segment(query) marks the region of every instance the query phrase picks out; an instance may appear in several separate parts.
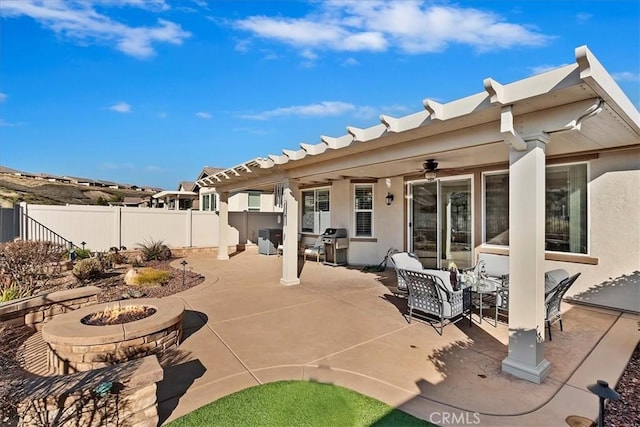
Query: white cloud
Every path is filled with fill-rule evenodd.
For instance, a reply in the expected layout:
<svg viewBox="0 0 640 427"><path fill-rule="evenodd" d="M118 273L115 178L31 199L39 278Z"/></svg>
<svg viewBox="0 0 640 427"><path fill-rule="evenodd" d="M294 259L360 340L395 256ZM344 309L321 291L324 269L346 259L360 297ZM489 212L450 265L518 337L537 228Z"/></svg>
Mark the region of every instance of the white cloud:
<svg viewBox="0 0 640 427"><path fill-rule="evenodd" d="M342 62L343 67L344 66L355 66L359 65L359 61L357 59L350 57L346 59Z"/></svg>
<svg viewBox="0 0 640 427"><path fill-rule="evenodd" d="M383 0L357 1L337 1L318 3L320 8L308 15L300 18L260 16L253 16L233 22L236 29L250 32L257 37L283 43L302 50L308 49L342 51L385 51L393 47L405 53L416 54L442 51L452 44L467 45L480 52L498 49L506 49L516 46L538 46L546 44L551 38L528 25L508 22L499 15L483 10L455 5L435 4L420 0L387 1Z"/></svg>
<svg viewBox="0 0 640 427"><path fill-rule="evenodd" d="M113 111L120 113L130 113L131 111L131 105L125 102L119 102L109 107L110 110Z"/></svg>
<svg viewBox="0 0 640 427"><path fill-rule="evenodd" d="M240 116L243 118L258 120L266 120L273 117L290 116L315 117L333 116L356 110L356 108L353 104L337 101L326 101L314 104L287 107L283 107L254 114L244 115Z"/></svg>
<svg viewBox="0 0 640 427"><path fill-rule="evenodd" d="M261 129L249 128L245 127L241 127L239 128L233 128L232 131L235 132L241 132L248 133L254 135L266 135L269 133L265 130Z"/></svg>
<svg viewBox="0 0 640 427"><path fill-rule="evenodd" d="M212 117L212 115L211 114L207 112L201 112L203 111L195 113L195 116L201 119L211 119Z"/></svg>
<svg viewBox="0 0 640 427"><path fill-rule="evenodd" d="M576 15L576 19L577 23L582 24L584 24L588 22L592 17L592 15L587 13L579 13Z"/></svg>
<svg viewBox="0 0 640 427"><path fill-rule="evenodd" d="M616 81L621 82L636 82L640 81L640 74L638 73L626 72L615 72L617 73L612 73L612 76Z"/></svg>
<svg viewBox="0 0 640 427"><path fill-rule="evenodd" d="M5 93L0 92L0 103L1 103L5 102L8 97L9 96Z"/></svg>
<svg viewBox="0 0 640 427"><path fill-rule="evenodd" d="M21 126L24 124L21 122L8 122L2 119L0 119L0 127L14 127Z"/></svg>
<svg viewBox="0 0 640 427"><path fill-rule="evenodd" d="M134 165L130 163L118 163L108 162L104 162L99 165L100 169L107 170L129 170L134 169Z"/></svg>
<svg viewBox="0 0 640 427"><path fill-rule="evenodd" d="M2 15L6 17L17 17L28 16L58 34L81 43L96 43L113 45L118 50L130 56L142 59L155 55L154 45L158 43L166 43L179 45L191 35L177 24L163 19L157 19L157 25L150 27L133 27L113 19L97 10L94 6L99 6L103 8L117 6L128 6L141 8L151 12L166 10L168 6L164 0L124 0L120 2L115 2L111 0L70 0L65 2L53 0L3 0L2 9Z"/></svg>
<svg viewBox="0 0 640 427"><path fill-rule="evenodd" d="M572 64L566 63L564 64L557 65L544 64L529 68L531 69L531 71L532 75L536 75L539 74L559 68Z"/></svg>

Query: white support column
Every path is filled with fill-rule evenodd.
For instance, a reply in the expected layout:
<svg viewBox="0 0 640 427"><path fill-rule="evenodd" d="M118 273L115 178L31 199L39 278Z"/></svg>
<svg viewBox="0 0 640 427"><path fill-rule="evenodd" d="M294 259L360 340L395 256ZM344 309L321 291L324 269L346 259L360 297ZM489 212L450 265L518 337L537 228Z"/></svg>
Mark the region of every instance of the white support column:
<svg viewBox="0 0 640 427"><path fill-rule="evenodd" d="M545 214L545 152L548 137L545 133L524 139L527 148L519 151L510 146L509 161L509 300L509 335L508 356L502 362L502 371L536 383L542 382L548 374L550 364L544 357L543 351L545 330L544 325L545 314L544 304Z"/></svg>
<svg viewBox="0 0 640 427"><path fill-rule="evenodd" d="M225 260L229 259L228 250L228 230L229 226L228 217L228 204L229 192L221 192L219 195L219 232L218 251L217 260Z"/></svg>
<svg viewBox="0 0 640 427"><path fill-rule="evenodd" d="M284 218L283 223L283 243L282 266L282 276L279 282L284 285L296 285L300 283L298 275L298 202L297 198L298 192L298 184L288 179L283 182L283 197L284 203L283 214Z"/></svg>

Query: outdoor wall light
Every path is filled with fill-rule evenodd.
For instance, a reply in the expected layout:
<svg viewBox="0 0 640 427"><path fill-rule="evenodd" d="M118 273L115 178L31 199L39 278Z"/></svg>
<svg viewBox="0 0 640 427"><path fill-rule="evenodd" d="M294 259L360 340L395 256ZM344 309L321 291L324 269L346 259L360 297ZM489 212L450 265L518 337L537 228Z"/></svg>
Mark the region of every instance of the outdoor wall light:
<svg viewBox="0 0 640 427"><path fill-rule="evenodd" d="M392 193L388 193L386 197L386 202L387 206L390 206L392 203L394 199L394 195Z"/></svg>

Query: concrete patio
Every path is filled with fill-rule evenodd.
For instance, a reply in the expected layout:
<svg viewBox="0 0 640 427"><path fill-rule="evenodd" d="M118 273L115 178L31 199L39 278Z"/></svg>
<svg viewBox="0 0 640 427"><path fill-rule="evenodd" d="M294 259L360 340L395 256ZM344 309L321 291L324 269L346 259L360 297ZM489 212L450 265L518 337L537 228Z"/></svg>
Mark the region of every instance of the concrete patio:
<svg viewBox="0 0 640 427"><path fill-rule="evenodd" d="M563 333L554 325L554 340L545 344L545 357L552 365L549 376L540 386L502 373L501 362L507 355L508 330L506 325L474 322L471 328L466 320L445 328L441 337L431 325L417 322L408 323L404 316L404 301L393 296L388 287L395 283L394 272L364 273L359 268L331 267L308 260L303 266L300 285L287 287L280 284L282 258L258 254L254 246L220 262L214 255L194 255L187 258L189 267L207 277L204 283L179 295L187 308L184 339L158 387L160 420L165 423L219 398L245 388L277 380L306 379L337 384L381 400L416 416L440 425L468 424L479 418L480 425L527 425L566 426L566 417L574 415L596 420L599 400L585 388L601 378L614 385L623 371L640 337L636 315L602 309L567 305Z"/></svg>

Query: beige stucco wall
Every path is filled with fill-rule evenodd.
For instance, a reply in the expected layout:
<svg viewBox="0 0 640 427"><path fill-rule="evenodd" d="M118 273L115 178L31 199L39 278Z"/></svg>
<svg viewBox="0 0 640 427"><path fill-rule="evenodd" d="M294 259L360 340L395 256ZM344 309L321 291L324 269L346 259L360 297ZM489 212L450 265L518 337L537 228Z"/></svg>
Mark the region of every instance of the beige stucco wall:
<svg viewBox="0 0 640 427"><path fill-rule="evenodd" d="M569 291L567 295L573 295L610 279L640 270L640 149L599 154L598 158L590 161L588 194L589 200L589 241L590 255L598 258L598 265L546 261L549 268L564 268L571 273L581 272L581 277Z"/></svg>
<svg viewBox="0 0 640 427"><path fill-rule="evenodd" d="M601 153L597 158L589 161L589 255L598 259L597 265L573 262L546 261L546 270L563 268L572 274L581 272L581 277L570 290L568 295L578 293L609 279L640 270L640 149ZM348 263L354 265L378 264L390 247L404 249L407 217L403 178L379 179L374 188L374 241L353 240L353 184L348 180L334 181L331 187L331 227L346 227L351 239L348 254ZM474 234L476 245L480 244L482 210L480 173L477 171L474 188ZM395 199L391 206L386 206L385 198L388 192L394 194Z"/></svg>
<svg viewBox="0 0 640 427"><path fill-rule="evenodd" d="M374 213L373 224L374 234L373 238L354 238L354 184L348 180L334 181L331 187L331 227L338 228L347 228L350 240L347 255L348 263L354 265L376 264L381 262L389 248L403 248L404 222L405 215L403 193L403 181L401 177L380 179L374 186ZM394 200L391 206L386 206L386 196L388 192L394 194Z"/></svg>

